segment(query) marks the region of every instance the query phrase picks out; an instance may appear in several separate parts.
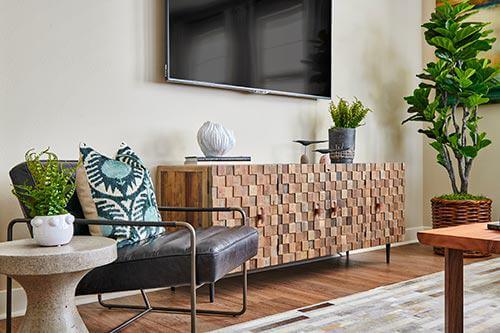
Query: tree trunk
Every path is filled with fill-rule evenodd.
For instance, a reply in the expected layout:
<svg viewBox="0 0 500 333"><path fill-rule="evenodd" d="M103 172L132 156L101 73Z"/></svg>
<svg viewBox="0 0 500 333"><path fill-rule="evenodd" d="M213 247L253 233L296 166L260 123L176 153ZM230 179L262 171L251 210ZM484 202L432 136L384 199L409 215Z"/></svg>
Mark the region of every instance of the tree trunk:
<svg viewBox="0 0 500 333"><path fill-rule="evenodd" d="M455 171L454 171L452 163L450 154L446 146L443 146L443 152L442 154L445 160L445 165L444 166L448 174L451 183L452 189L455 194L459 193L458 187L456 183Z"/></svg>

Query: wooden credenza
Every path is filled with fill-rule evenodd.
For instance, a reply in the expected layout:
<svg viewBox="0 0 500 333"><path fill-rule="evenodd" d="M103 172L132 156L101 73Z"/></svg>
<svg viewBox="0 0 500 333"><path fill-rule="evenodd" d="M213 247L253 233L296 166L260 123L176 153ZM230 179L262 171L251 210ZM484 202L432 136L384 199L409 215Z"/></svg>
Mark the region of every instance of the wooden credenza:
<svg viewBox="0 0 500 333"><path fill-rule="evenodd" d="M405 234L404 213L405 187L403 163L380 163L376 164L301 164L178 166L159 166L157 170L157 198L161 206L214 207L242 207L247 213L250 225L258 229L260 235L258 255L251 260L249 269L258 269L332 255L341 252L403 241ZM162 214L164 220L188 221L197 227L205 227L213 225L235 226L241 223L236 215L228 212L200 214L175 212Z"/></svg>

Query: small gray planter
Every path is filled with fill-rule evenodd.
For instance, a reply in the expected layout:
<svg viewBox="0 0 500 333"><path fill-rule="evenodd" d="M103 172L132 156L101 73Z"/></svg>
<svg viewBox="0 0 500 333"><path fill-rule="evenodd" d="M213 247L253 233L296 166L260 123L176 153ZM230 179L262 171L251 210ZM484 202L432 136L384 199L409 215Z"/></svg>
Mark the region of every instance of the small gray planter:
<svg viewBox="0 0 500 333"><path fill-rule="evenodd" d="M329 142L330 158L332 163L352 163L355 155L355 146L356 128L329 128Z"/></svg>

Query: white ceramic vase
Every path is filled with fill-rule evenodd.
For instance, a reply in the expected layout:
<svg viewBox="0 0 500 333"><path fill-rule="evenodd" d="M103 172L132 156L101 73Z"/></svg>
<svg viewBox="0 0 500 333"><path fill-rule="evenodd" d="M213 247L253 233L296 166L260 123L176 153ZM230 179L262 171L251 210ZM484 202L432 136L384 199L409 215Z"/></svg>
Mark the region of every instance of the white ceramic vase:
<svg viewBox="0 0 500 333"><path fill-rule="evenodd" d="M198 142L200 147L202 151L206 157L222 157L233 148L236 142L234 135L232 131L225 128L222 125L208 121L206 121L199 130L197 136Z"/></svg>
<svg viewBox="0 0 500 333"><path fill-rule="evenodd" d="M33 236L35 241L42 246L57 246L66 244L70 242L73 236L74 227L73 223L75 219L73 215L69 214L63 214L65 215L43 216L37 216L31 220L31 225L33 228Z"/></svg>

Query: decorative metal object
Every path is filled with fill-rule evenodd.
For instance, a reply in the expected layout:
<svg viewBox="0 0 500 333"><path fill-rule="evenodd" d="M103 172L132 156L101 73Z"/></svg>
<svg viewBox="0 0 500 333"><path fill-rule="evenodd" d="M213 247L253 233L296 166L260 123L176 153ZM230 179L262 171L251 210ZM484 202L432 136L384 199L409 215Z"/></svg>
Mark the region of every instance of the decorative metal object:
<svg viewBox="0 0 500 333"><path fill-rule="evenodd" d="M222 157L231 150L234 146L236 142L233 131L227 129L221 125L213 122L207 121L202 126L199 130L197 136L198 143L202 151L206 157Z"/></svg>
<svg viewBox="0 0 500 333"><path fill-rule="evenodd" d="M307 164L309 163L309 159L307 155L307 147L313 144L317 144L329 142L326 140L294 140L293 142L301 144L304 148L304 152L301 156L300 159L300 163L303 164Z"/></svg>
<svg viewBox="0 0 500 333"><path fill-rule="evenodd" d="M329 128L329 147L331 162L334 163L353 163L354 158L355 154L355 142L356 128Z"/></svg>

